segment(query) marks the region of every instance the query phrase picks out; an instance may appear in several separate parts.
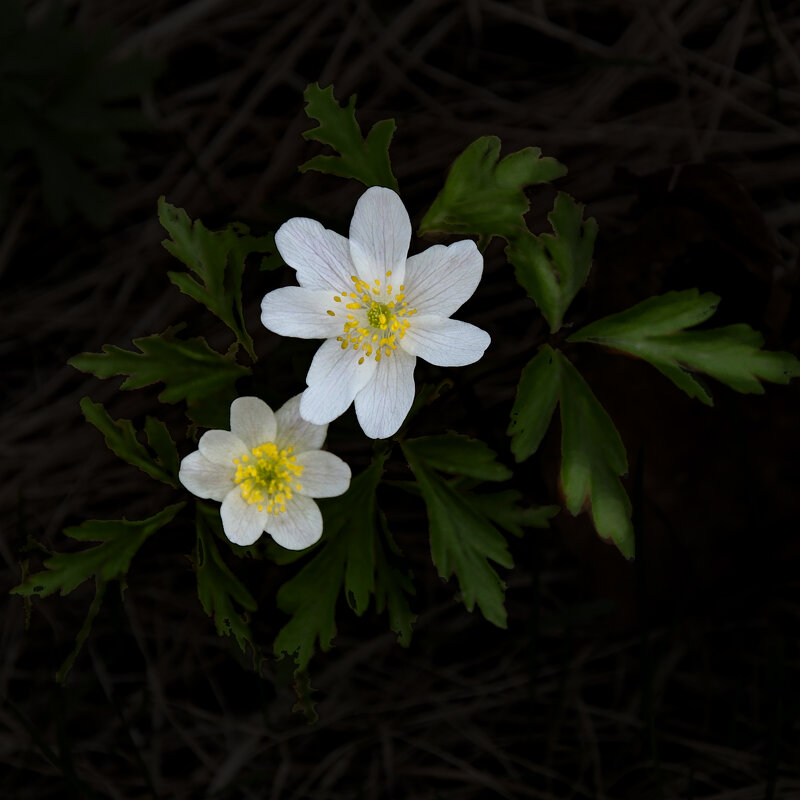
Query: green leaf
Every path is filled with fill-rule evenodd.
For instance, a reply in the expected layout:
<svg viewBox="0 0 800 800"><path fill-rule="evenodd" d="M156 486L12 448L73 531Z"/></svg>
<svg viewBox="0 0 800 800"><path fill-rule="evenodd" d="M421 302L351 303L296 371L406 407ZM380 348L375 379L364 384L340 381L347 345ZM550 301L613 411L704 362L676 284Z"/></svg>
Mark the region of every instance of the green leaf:
<svg viewBox="0 0 800 800"><path fill-rule="evenodd" d="M496 461L496 453L482 441L455 434L445 434L415 438L413 444L416 455L425 461L427 465L435 469L449 473L473 477L485 481L507 481L512 475L511 470Z"/></svg>
<svg viewBox="0 0 800 800"><path fill-rule="evenodd" d="M237 395L235 383L238 378L250 373L249 369L211 349L203 337L182 340L175 336L180 326L163 333L136 339L132 342L141 352L130 351L113 345L103 345L103 353L85 353L71 358L68 363L79 370L93 374L100 379L118 375L128 376L121 385L121 389L136 389L162 381L166 385L158 399L165 403L187 402L189 416L203 427L226 429L228 423L229 405Z"/></svg>
<svg viewBox="0 0 800 800"><path fill-rule="evenodd" d="M279 657L284 653L294 657L297 671L303 671L311 660L317 640L322 651L327 652L336 633L336 604L343 582L344 560L346 556L341 547L323 547L295 577L282 586L277 595L277 606L292 617L276 635L273 647L274 654Z"/></svg>
<svg viewBox="0 0 800 800"><path fill-rule="evenodd" d="M705 373L739 392L762 394L764 390L760 381L787 384L792 377L800 376L800 362L788 352L762 351L763 337L744 323L710 330L686 332L685 328L704 322L713 315L719 302L719 297L711 293L700 294L696 288L650 298L626 310L590 324L568 337L570 342L591 342L621 351L642 359L651 364L691 397L697 397L705 404L712 405L712 399L706 388L692 375L692 371Z"/></svg>
<svg viewBox="0 0 800 800"><path fill-rule="evenodd" d="M275 252L274 239L269 236L257 237L250 235L247 226L236 222L221 231L213 232L206 229L200 220L192 221L184 210L170 205L162 195L158 202L159 221L173 239L161 242L171 254L184 263L199 280L184 272L168 272L169 278L181 291L205 306L228 326L253 360L255 356L252 340L246 329L243 315L241 283L246 259L249 254Z"/></svg>
<svg viewBox="0 0 800 800"><path fill-rule="evenodd" d="M180 461L176 446L165 424L160 420L153 417L147 416L145 422L145 432L149 446L155 454L157 461L172 478L174 487L179 485L178 477Z"/></svg>
<svg viewBox="0 0 800 800"><path fill-rule="evenodd" d="M170 506L154 516L140 521L116 520L89 520L81 525L67 528L64 533L71 538L81 541L103 542L96 547L69 553L56 554L44 561L45 571L27 576L23 583L11 590L12 594L27 596L34 594L45 597L59 590L62 596L68 594L85 581L96 575L99 581L122 580L127 573L132 559L145 540L169 523L185 504L179 503Z"/></svg>
<svg viewBox="0 0 800 800"><path fill-rule="evenodd" d="M624 447L614 424L584 380L566 357L546 344L524 369L519 385L508 431L512 438L512 449L518 462L523 461L537 450L551 421L556 405L560 401L562 436L561 481L569 512L576 515L586 508L591 512L594 525L600 536L613 539L625 557L632 557L634 545L630 502L619 477L627 472L627 460Z"/></svg>
<svg viewBox="0 0 800 800"><path fill-rule="evenodd" d="M416 594L410 573L397 568L390 559L388 550L397 557L403 556L391 535L385 515L379 509L379 519L382 539L377 539L374 549L375 565L375 578L374 593L377 614L387 610L391 629L397 636L399 643L405 647L410 646L413 624L417 617L411 611L407 596ZM382 546L385 541L386 547Z"/></svg>
<svg viewBox="0 0 800 800"><path fill-rule="evenodd" d="M525 187L553 180L565 174L567 169L553 158L542 158L540 148L528 147L507 156L498 162L501 145L500 139L494 136L484 136L472 143L453 162L444 186L420 224L419 233L436 232L513 238L524 228L523 216L529 209L529 203L524 191Z"/></svg>
<svg viewBox="0 0 800 800"><path fill-rule="evenodd" d="M314 82L305 89L306 113L309 118L318 121L318 126L303 133L304 138L330 145L340 156L315 156L299 167L301 172L313 170L337 176L356 179L366 186L382 186L398 191L398 185L392 171L388 148L396 126L393 119L382 120L373 125L365 140L355 117L356 95L352 95L346 108L341 107L334 97L332 85L324 89Z"/></svg>
<svg viewBox="0 0 800 800"><path fill-rule="evenodd" d="M455 571L467 611L472 611L477 603L486 619L499 627L506 627L506 613L504 603L504 584L490 564L489 560L511 569L513 564L506 540L493 524L468 501L465 494L440 477L425 460L423 453L416 448L416 440L411 439L402 444L404 454L414 474L428 511L432 558L440 576L447 580Z"/></svg>
<svg viewBox="0 0 800 800"><path fill-rule="evenodd" d="M397 552L376 502L376 492L388 453L375 457L371 465L354 479L344 495L320 503L324 521L323 545L300 571L278 591L277 606L292 617L275 638L274 651L278 657L283 653L294 655L298 672L307 667L318 641L321 651L328 651L336 632L336 604L342 589L351 609L359 616L365 612L373 595L379 612L388 607L390 624L401 643L408 644L414 617L409 608L406 594L413 594L413 586L408 575L391 565L386 548Z"/></svg>
<svg viewBox="0 0 800 800"><path fill-rule="evenodd" d="M246 644L250 644L255 665L257 651L249 624L247 612L257 611L257 603L248 590L231 571L221 557L215 538L224 538L218 509L197 501L196 508L196 521L197 539L195 565L197 580L198 596L207 615L213 617L218 635L233 636L242 652L246 652ZM236 605L245 611L238 611Z"/></svg>
<svg viewBox="0 0 800 800"><path fill-rule="evenodd" d="M526 507L519 505L524 496L517 490L505 490L500 492L473 494L468 496L468 500L474 509L498 526L515 536L520 537L524 534L524 528L549 528L549 519L556 515L560 509L554 505L534 507Z"/></svg>
<svg viewBox="0 0 800 800"><path fill-rule="evenodd" d="M83 397L80 402L81 409L87 421L94 426L103 434L106 444L118 457L154 478L177 488L178 459L174 444L169 433L163 423L151 417L147 417L146 428L149 443L157 453L155 459L138 440L135 428L130 420L124 419L113 420L101 403L93 403L89 397Z"/></svg>
<svg viewBox="0 0 800 800"><path fill-rule="evenodd" d="M544 234L536 236L527 231L522 232L511 241L506 249L508 260L515 268L517 280L535 302L549 323L552 333L562 327L564 314L587 278L591 266L594 243L598 228L594 218L583 220L584 205L577 202L567 194L559 192L555 201L553 210L548 216L554 234Z"/></svg>
<svg viewBox="0 0 800 800"><path fill-rule="evenodd" d="M518 463L524 460L537 451L549 426L558 401L561 387L559 365L554 350L546 344L523 370L517 389L517 394L511 413L511 420L507 433L512 437L511 448Z"/></svg>
<svg viewBox="0 0 800 800"><path fill-rule="evenodd" d="M632 558L634 554L634 535L631 520L631 504L619 477L628 471L626 452L616 427L578 371L560 352L556 352L561 380L560 408L562 431L562 452L561 481L569 512L575 516L587 506L591 513L595 528L601 537L612 539L625 557Z"/></svg>

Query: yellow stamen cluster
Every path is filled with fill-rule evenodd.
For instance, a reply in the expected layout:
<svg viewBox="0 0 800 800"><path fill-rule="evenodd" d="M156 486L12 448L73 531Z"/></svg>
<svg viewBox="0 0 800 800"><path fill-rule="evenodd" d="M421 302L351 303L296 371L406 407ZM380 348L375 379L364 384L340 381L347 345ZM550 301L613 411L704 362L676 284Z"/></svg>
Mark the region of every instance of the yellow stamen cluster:
<svg viewBox="0 0 800 800"><path fill-rule="evenodd" d="M328 315L335 316L342 314L346 317L342 335L336 337L343 349L361 350L363 354L357 363L362 364L365 358L374 357L378 363L383 356L388 357L398 347L398 340L403 338L410 323L408 318L417 313L416 309L409 308L404 298L405 286L401 285L396 295L390 281L392 272L387 270L385 284L382 288L380 279L375 279L373 286L357 276L351 276L354 285L351 291L344 291L332 298L339 305L339 311L327 310Z"/></svg>
<svg viewBox="0 0 800 800"><path fill-rule="evenodd" d="M302 490L302 486L296 479L303 471L303 466L297 463L291 446L280 451L273 442L267 442L252 449L251 454L233 460L236 467L235 482L240 488L243 499L250 504L258 503L258 512L266 509L268 513L279 514L286 511L286 502L292 498L293 492Z"/></svg>

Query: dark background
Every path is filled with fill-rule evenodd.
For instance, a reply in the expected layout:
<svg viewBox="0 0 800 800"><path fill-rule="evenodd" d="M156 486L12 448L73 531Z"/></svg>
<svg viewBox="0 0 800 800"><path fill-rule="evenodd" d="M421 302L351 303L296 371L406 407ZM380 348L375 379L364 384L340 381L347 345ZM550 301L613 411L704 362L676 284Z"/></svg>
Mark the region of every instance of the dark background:
<svg viewBox="0 0 800 800"><path fill-rule="evenodd" d="M0 229L0 346L3 355L2 608L0 743L0 796L12 798L492 798L800 798L798 639L800 633L797 387L768 387L766 396L741 396L714 384L715 409L690 400L649 366L582 345L566 349L617 423L628 451L640 544L635 564L597 538L586 518L561 513L550 528L511 542L517 568L508 575L509 630L503 632L464 610L430 564L424 508L387 489L379 498L416 577L418 622L410 649L398 647L383 615L356 619L342 603L336 647L310 665L320 718L312 727L293 708L289 664L268 661L259 678L201 610L189 559L194 540L190 513L149 541L134 562L123 600L114 584L64 688L53 682L92 601L89 587L33 604L27 631L24 602L5 593L20 581L20 560L42 561L29 536L58 552L71 548L61 531L88 518L143 518L176 499L174 493L114 458L80 414L78 400L88 393L120 418L164 413L188 454L180 410L159 408L153 391L117 393L119 381L98 381L64 365L70 355L157 332L182 320L223 350L231 341L223 326L171 286L155 208L159 194L213 228L241 218L262 233L301 213L345 233L361 185L295 169L321 147L304 141L303 89L309 82L332 83L341 102L356 91L361 123L397 118L391 158L415 225L437 193L452 159L479 135L498 134L506 153L534 144L570 167L558 186L582 201L601 226L593 272L567 317L574 327L660 292L697 286L724 298L714 324L746 322L764 333L768 347L798 352L798 253L800 249L800 2L665 0L368 3L304 0L246 3L217 0L75 0L65 4L64 27L90 39L106 29L110 48L76 83L140 52L147 61L133 71L145 88L120 107L141 111L148 124L121 134L126 151L84 150L62 182L79 194L87 177L109 192L94 208L99 227L68 207L54 217L50 189L29 149L9 151L3 169L4 215ZM522 297L496 241L487 251L485 280L458 316L489 330L494 340L487 360L462 371L418 366L417 381L453 378L454 390L419 418L414 433L453 428L488 440L511 465L505 430L520 370L548 334L532 303ZM278 340L257 321L262 294L293 278L291 271L265 273L252 266L245 276L246 311L260 366L239 388L277 405L303 388L304 366L317 344ZM235 565L261 605L252 625L266 653L285 618L274 606L274 594L293 569L253 560ZM558 427L514 479L530 503L557 502ZM359 470L370 455L351 412L332 424L329 446ZM41 109L53 109L71 78L42 46ZM54 142L81 150L83 115L55 123L42 111ZM543 231L555 189L532 191L531 226ZM31 25L40 24L48 4L28 2Z"/></svg>

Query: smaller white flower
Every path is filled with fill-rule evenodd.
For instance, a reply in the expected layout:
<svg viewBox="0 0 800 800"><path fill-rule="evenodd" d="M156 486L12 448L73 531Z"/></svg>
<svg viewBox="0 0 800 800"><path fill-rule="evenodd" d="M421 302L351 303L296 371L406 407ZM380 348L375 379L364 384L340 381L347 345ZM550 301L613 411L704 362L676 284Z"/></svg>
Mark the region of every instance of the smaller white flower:
<svg viewBox="0 0 800 800"><path fill-rule="evenodd" d="M299 414L300 394L288 400L275 414L265 402L255 397L241 397L232 402L230 414L231 431L209 430L199 439L199 449L182 460L179 473L180 482L197 497L221 501L221 516L224 532L229 540L243 547L252 544L266 531L279 545L291 550L300 550L315 544L321 536L323 524L319 508L312 498L332 497L345 493L352 475L348 465L338 457L321 449L328 427L307 422Z"/></svg>

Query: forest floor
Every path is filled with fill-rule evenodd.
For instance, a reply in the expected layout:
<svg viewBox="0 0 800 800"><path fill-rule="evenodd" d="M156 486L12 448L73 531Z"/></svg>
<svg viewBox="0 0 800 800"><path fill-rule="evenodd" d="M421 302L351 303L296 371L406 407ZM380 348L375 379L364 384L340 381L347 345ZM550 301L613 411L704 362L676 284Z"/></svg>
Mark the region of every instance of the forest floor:
<svg viewBox="0 0 800 800"><path fill-rule="evenodd" d="M646 365L606 354L574 357L621 430L638 488L642 546L633 564L566 512L511 545L517 568L507 574L509 629L500 631L464 609L430 564L424 509L386 495L384 509L415 574L418 619L410 648L400 648L381 614L355 618L342 602L335 647L310 665L319 719L311 725L295 711L289 662L267 661L257 676L229 639L219 638L197 599L191 564L192 526L148 543L136 559L123 598L113 586L64 687L54 681L92 602L87 588L26 605L6 592L20 582L22 559L42 560L31 539L56 552L69 548L62 530L89 518L144 518L174 499L174 493L115 459L79 412L81 396L105 402L115 417L138 419L158 411L153 392L125 392L65 365L70 356L164 330L182 321L224 350L226 329L172 286L155 205L160 195L212 228L243 219L258 232L273 231L290 216L310 216L344 232L362 186L296 168L323 147L304 140L303 90L310 82L333 86L340 102L357 92L357 115L364 127L391 116L398 122L390 154L414 225L439 191L451 161L479 135L498 135L505 154L533 145L570 168L556 188L573 194L600 223L594 270L570 321L576 326L664 291L697 287L723 297L716 323L746 322L764 334L767 347L800 353L800 2L693 0L471 0L231 2L220 0L66 0L66 25L87 33L110 29L115 60L140 53L159 68L138 104L149 124L125 137L128 149L120 167L95 168L94 178L109 191L108 223L97 229L76 212L57 223L44 207L48 189L25 157L5 166L7 203L0 231L0 346L3 358L1 547L0 795L9 798L538 798L778 800L800 797L800 528L798 387L768 386L764 396L739 396L716 385L714 409L689 399ZM470 392L486 413L474 428L511 464L505 430L519 372L548 333L532 303L522 299L499 245L487 250L485 280L464 316L493 335L492 366ZM267 653L285 618L273 601L286 572L259 561L242 567L260 608L252 624ZM557 430L517 477L530 503L558 503ZM260 357L276 347L257 317L268 274L251 268L245 275L245 315ZM302 389L302 374L261 375L267 394L286 397ZM331 447L357 465L370 451L345 426ZM544 231L555 189L531 193L530 225ZM26 13L40 20L49 3L29 0Z"/></svg>

